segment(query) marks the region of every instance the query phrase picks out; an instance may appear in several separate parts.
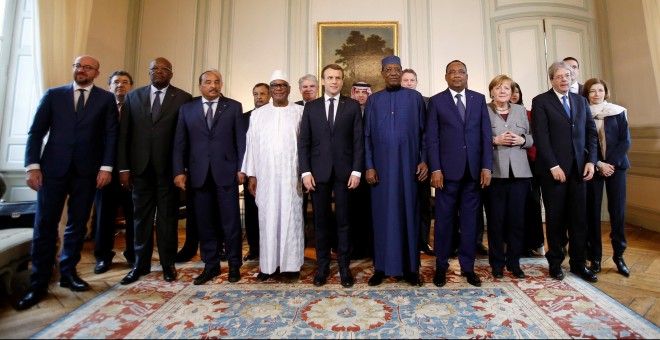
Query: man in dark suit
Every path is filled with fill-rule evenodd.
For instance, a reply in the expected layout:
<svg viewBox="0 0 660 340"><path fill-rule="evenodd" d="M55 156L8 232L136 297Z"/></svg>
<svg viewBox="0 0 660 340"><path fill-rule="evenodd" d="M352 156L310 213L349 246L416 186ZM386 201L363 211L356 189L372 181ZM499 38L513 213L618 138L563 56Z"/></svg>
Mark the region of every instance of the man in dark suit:
<svg viewBox="0 0 660 340"><path fill-rule="evenodd" d="M344 74L343 70L339 65L331 64L324 67L322 71L322 83L325 87L324 97L308 102L303 112L298 143L299 165L303 183L306 191L311 193L313 203L317 262L318 269L313 282L315 286L323 286L327 280L330 262L331 232L336 231L337 247L337 258L342 287L352 287L355 281L350 271L350 247L349 198L351 191L359 186L362 169L364 165L364 143L362 131L362 116L359 103L355 100L340 95ZM332 203L333 191L336 211L336 228L332 228Z"/></svg>
<svg viewBox="0 0 660 340"><path fill-rule="evenodd" d="M201 274L193 281L194 285L200 285L220 275L220 262L219 249L220 245L218 225L221 225L229 264L228 279L230 283L240 281L240 273L242 246L238 185L243 184L246 178L240 170L245 149L245 135L242 119L242 105L238 102L221 95L222 84L222 75L216 70L207 70L199 76L199 89L203 96L181 106L176 131L173 154L173 162L174 182L176 186L191 193L195 204L201 249L200 254L205 267ZM186 179L190 176L190 188L186 188Z"/></svg>
<svg viewBox="0 0 660 340"><path fill-rule="evenodd" d="M546 255L549 265L549 273L551 277L560 280L564 277L561 266L565 256L562 250L562 238L568 229L569 240L570 270L588 281L597 282L597 276L585 266L585 250L587 239L586 202L586 181L592 179L594 172L594 165L597 160L597 134L595 124L586 98L569 91L572 78L571 66L564 61L553 63L548 70L548 75L552 85L552 89L535 97L532 103L532 128L537 149L536 164L536 172L540 178L546 214L546 234L548 249Z"/></svg>
<svg viewBox="0 0 660 340"><path fill-rule="evenodd" d="M480 280L474 271L474 263L476 255L477 233L477 214L481 212L481 189L490 184L493 161L491 126L484 95L467 89L468 75L466 65L457 59L447 64L445 79L448 84L448 89L430 98L427 123L427 142L431 176L431 185L436 189L435 219L436 223L434 235L436 255L436 271L433 281L436 286L441 287L446 284L446 273L452 249L452 237L454 230L454 220L459 212L461 236L458 251L458 258L461 269L461 275L466 277L468 282L475 286L481 286Z"/></svg>
<svg viewBox="0 0 660 340"><path fill-rule="evenodd" d="M576 58L568 56L562 60L567 63L571 68L572 74L570 89L570 92L575 94L582 95L583 91L583 84L579 83L578 80L580 72L580 67L579 62Z"/></svg>
<svg viewBox="0 0 660 340"><path fill-rule="evenodd" d="M299 86L299 91L302 96L302 100L294 102L304 107L307 103L312 101L318 98L319 88L318 84L318 80L315 75L310 74L306 74L300 78L298 82ZM307 245L307 237L309 233L307 229L308 224L307 221L307 213L310 194L309 192L303 192L303 203L302 207L303 215L303 219L305 226L305 245ZM336 243L336 239L335 241L333 235L332 246L333 250Z"/></svg>
<svg viewBox="0 0 660 340"><path fill-rule="evenodd" d="M256 205L255 198L248 189L247 180L243 185L244 208L245 230L249 248L248 252L243 259L243 261L253 261L259 258L259 232L258 209ZM270 99L270 86L265 83L258 83L253 88L253 96L255 109L263 106L269 103ZM247 134L252 110L251 110L243 114L244 133Z"/></svg>
<svg viewBox="0 0 660 340"><path fill-rule="evenodd" d="M134 238L133 221L133 204L130 192L121 188L119 181L119 172L115 168L112 174L112 182L96 192L94 203L96 211L96 229L94 245L94 253L97 263L94 269L95 274L105 273L111 266L113 257L115 256L114 247L116 220L118 209L121 206L125 222L125 237L126 249L123 253L130 267L134 266L135 256L133 242ZM113 71L108 80L109 91L115 95L119 115L116 120L120 121L125 95L132 90L133 82L131 75L125 71Z"/></svg>
<svg viewBox="0 0 660 340"><path fill-rule="evenodd" d="M173 182L172 161L172 148L179 107L192 99L189 93L170 85L173 74L171 62L161 57L151 61L149 74L152 84L132 91L126 95L120 130L118 157L118 165L120 172L120 183L124 188L133 192L136 261L134 267L119 283L128 284L138 280L140 276L150 273L153 242L154 216L156 220L156 229L159 255L165 281L172 281L176 279L175 259L177 251L178 191Z"/></svg>
<svg viewBox="0 0 660 340"><path fill-rule="evenodd" d="M16 307L20 310L30 308L46 296L55 261L58 227L67 196L68 200L68 216L59 266L60 276L60 286L76 291L89 290L89 285L77 275L76 266L80 260L86 229L93 202L95 191L110 183L112 170L114 164L117 135L117 108L113 94L93 85L94 79L99 76L99 62L91 56L79 56L73 64L73 84L49 89L44 95L38 107L27 139L25 159L27 185L37 192L37 205L31 254L32 262L31 289ZM48 134L49 138L42 153L43 138Z"/></svg>

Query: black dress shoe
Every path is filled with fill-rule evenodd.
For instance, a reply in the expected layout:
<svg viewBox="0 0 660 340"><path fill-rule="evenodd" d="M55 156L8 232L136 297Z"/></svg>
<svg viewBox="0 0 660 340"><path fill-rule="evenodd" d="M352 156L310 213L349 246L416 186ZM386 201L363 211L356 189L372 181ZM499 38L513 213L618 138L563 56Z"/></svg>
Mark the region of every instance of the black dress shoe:
<svg viewBox="0 0 660 340"><path fill-rule="evenodd" d="M324 273L318 272L315 276L313 280L314 287L315 286L320 287L326 284L327 280L327 275Z"/></svg>
<svg viewBox="0 0 660 340"><path fill-rule="evenodd" d="M617 267L618 274L619 273L627 277L631 276L630 275L630 271L623 259L622 257L613 257L613 261Z"/></svg>
<svg viewBox="0 0 660 340"><path fill-rule="evenodd" d="M522 279L526 278L525 277L525 274L522 269L518 268L510 269L509 270L515 278Z"/></svg>
<svg viewBox="0 0 660 340"><path fill-rule="evenodd" d="M419 287L423 286L423 282L420 277L419 273L407 272L405 274L404 272L403 280L410 284L412 286L419 286Z"/></svg>
<svg viewBox="0 0 660 340"><path fill-rule="evenodd" d="M595 282L599 281L595 273L586 267L582 267L578 268L571 268L571 272L575 274L580 276L583 279L590 282Z"/></svg>
<svg viewBox="0 0 660 340"><path fill-rule="evenodd" d="M442 287L446 285L447 281L446 280L446 270L438 269L436 267L436 272L433 279L433 283L438 287Z"/></svg>
<svg viewBox="0 0 660 340"><path fill-rule="evenodd" d="M271 278L272 274L268 274L261 272L260 271L256 278L257 281L262 282L263 282Z"/></svg>
<svg viewBox="0 0 660 340"><path fill-rule="evenodd" d="M339 269L340 277L340 281L341 285L345 288L349 288L353 286L355 281L353 276L349 268L347 267L345 268L341 268Z"/></svg>
<svg viewBox="0 0 660 340"><path fill-rule="evenodd" d="M557 280L562 280L564 279L564 275L562 270L561 265L551 265L549 268L549 275L553 278Z"/></svg>
<svg viewBox="0 0 660 340"><path fill-rule="evenodd" d="M492 276L497 279L502 279L504 277L503 270L501 269L492 269Z"/></svg>
<svg viewBox="0 0 660 340"><path fill-rule="evenodd" d="M380 271L375 271L373 276L369 279L368 284L370 286L377 286L381 284L385 277L384 272Z"/></svg>
<svg viewBox="0 0 660 340"><path fill-rule="evenodd" d="M600 273L601 271L601 261L598 261L594 260L593 262L592 260L589 268L592 272L596 273Z"/></svg>
<svg viewBox="0 0 660 340"><path fill-rule="evenodd" d="M481 286L481 282L478 276L473 272L467 272L461 271L461 275L467 278L467 282L470 284L474 286L479 287Z"/></svg>
<svg viewBox="0 0 660 340"><path fill-rule="evenodd" d="M288 272L284 273L284 276L290 280L293 281L298 281L300 277L300 272L298 271L296 272Z"/></svg>
<svg viewBox="0 0 660 340"><path fill-rule="evenodd" d="M166 265L162 267L163 271L163 276L165 281L170 282L175 281L177 277L177 273L176 269L174 265Z"/></svg>
<svg viewBox="0 0 660 340"><path fill-rule="evenodd" d="M193 284L196 285L201 285L211 280L220 275L221 272L219 267L215 267L211 268L204 268L204 269L200 275L194 279Z"/></svg>
<svg viewBox="0 0 660 340"><path fill-rule="evenodd" d="M21 300L16 307L17 310L25 310L30 308L40 302L47 294L47 287L41 288L34 288L27 293Z"/></svg>
<svg viewBox="0 0 660 340"><path fill-rule="evenodd" d="M60 278L60 287L68 288L72 291L86 291L90 289L90 285L75 274L75 273L69 276L65 276Z"/></svg>
<svg viewBox="0 0 660 340"><path fill-rule="evenodd" d="M138 280L141 275L141 271L137 268L133 268L120 282L121 285L126 285L134 282Z"/></svg>
<svg viewBox="0 0 660 340"><path fill-rule="evenodd" d="M241 277L240 272L240 266L232 265L230 265L229 268L228 276L228 280L230 283L234 283L240 281Z"/></svg>
<svg viewBox="0 0 660 340"><path fill-rule="evenodd" d="M94 273L97 274L101 274L106 272L110 269L111 265L111 260L109 261L102 260L98 262L94 268Z"/></svg>
<svg viewBox="0 0 660 340"><path fill-rule="evenodd" d="M249 252L243 257L243 261L245 262L257 260L259 258L259 254L254 252Z"/></svg>
<svg viewBox="0 0 660 340"><path fill-rule="evenodd" d="M420 252L425 254L429 256L435 256L435 252L434 251L428 243L425 243L420 245Z"/></svg>
<svg viewBox="0 0 660 340"><path fill-rule="evenodd" d="M478 255L484 255L484 256L488 255L488 250L483 244L479 244L478 246L477 244L476 250Z"/></svg>

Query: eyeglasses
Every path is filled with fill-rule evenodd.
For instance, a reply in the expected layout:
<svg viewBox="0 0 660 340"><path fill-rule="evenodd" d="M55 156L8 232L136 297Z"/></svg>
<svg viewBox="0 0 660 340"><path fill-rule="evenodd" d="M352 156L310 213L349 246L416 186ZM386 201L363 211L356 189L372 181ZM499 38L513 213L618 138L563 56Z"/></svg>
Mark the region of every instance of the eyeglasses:
<svg viewBox="0 0 660 340"><path fill-rule="evenodd" d="M284 89L289 87L289 85L285 83L272 84L271 82L270 87L273 89Z"/></svg>
<svg viewBox="0 0 660 340"><path fill-rule="evenodd" d="M94 70L98 70L98 69L93 67L89 65L81 65L80 63L76 63L72 65L74 69L82 69L87 72L87 71Z"/></svg>
<svg viewBox="0 0 660 340"><path fill-rule="evenodd" d="M150 69L150 72L156 72L160 71L165 72L171 72L173 71L169 68L165 67L154 67Z"/></svg>
<svg viewBox="0 0 660 340"><path fill-rule="evenodd" d="M571 74L569 73L565 74L555 74L553 79L571 79Z"/></svg>
<svg viewBox="0 0 660 340"><path fill-rule="evenodd" d="M452 70L447 72L448 75L456 75L454 74L465 75L467 72L464 70Z"/></svg>

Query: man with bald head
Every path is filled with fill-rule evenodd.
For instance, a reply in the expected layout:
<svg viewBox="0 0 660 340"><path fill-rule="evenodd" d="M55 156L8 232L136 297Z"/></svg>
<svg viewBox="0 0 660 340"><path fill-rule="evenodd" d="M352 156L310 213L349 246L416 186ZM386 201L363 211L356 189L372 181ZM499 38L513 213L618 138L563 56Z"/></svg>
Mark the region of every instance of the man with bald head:
<svg viewBox="0 0 660 340"><path fill-rule="evenodd" d="M115 157L115 149L117 137L117 108L114 95L94 85L94 81L99 75L99 62L91 56L79 56L73 63L73 83L47 90L38 106L33 123L28 133L25 158L27 172L26 181L28 186L37 192L37 205L31 254L32 260L31 289L16 307L20 310L30 308L46 296L55 261L56 243L60 218L68 195L68 216L59 266L61 287L83 292L91 287L77 275L76 266L79 261L95 191L110 183ZM49 139L43 149L43 139L48 133Z"/></svg>
<svg viewBox="0 0 660 340"><path fill-rule="evenodd" d="M180 106L192 99L190 94L169 84L173 76L172 65L167 59L160 57L151 61L149 73L151 84L132 91L126 95L120 126L120 133L118 149L118 165L120 173L120 183L125 190L132 190L134 206L135 262L131 271L121 280L120 284L128 284L138 280L140 276L150 273L153 248L154 217L156 221L156 228L159 256L165 281L174 281L177 275L174 265L177 251L178 191L173 183L172 158L172 146Z"/></svg>

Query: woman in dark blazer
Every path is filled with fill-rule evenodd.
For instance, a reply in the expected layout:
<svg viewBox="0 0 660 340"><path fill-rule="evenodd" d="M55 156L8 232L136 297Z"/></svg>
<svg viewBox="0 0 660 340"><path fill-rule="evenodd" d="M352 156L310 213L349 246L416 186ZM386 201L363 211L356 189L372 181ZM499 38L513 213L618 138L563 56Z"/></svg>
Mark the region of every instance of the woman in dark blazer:
<svg viewBox="0 0 660 340"><path fill-rule="evenodd" d="M545 256L543 222L542 218L541 197L541 193L540 178L532 176L530 180L531 187L526 200L525 209L524 250L524 255L531 256ZM510 101L513 104L524 106L522 92L519 85L514 82L512 86L512 95ZM526 149L527 157L532 174L534 172L536 153L536 147L532 146ZM527 109L527 117L531 123L531 111Z"/></svg>
<svg viewBox="0 0 660 340"><path fill-rule="evenodd" d="M525 213L524 209L532 175L525 149L533 145L533 141L526 110L523 106L509 103L512 92L513 80L505 75L499 75L492 80L489 85L489 90L492 101L488 106L493 138L493 169L491 185L486 189L485 202L488 226L489 260L494 278L502 278L504 266L517 278L524 278L525 274L520 267L519 260L523 252L524 244ZM505 251L505 242L507 246Z"/></svg>
<svg viewBox="0 0 660 340"><path fill-rule="evenodd" d="M624 228L624 223L626 195L626 171L630 166L627 154L631 143L627 119L626 108L607 102L609 95L608 85L604 80L597 78L592 78L585 83L582 95L588 98L591 110L598 132L598 160L596 164L596 173L593 179L587 183L588 258L591 262L590 269L597 273L601 271L602 248L601 227L601 210L603 191L603 186L606 186L611 228L610 236L613 249L613 260L619 273L625 276L629 276L630 272L623 259L623 254L626 248L626 242Z"/></svg>

